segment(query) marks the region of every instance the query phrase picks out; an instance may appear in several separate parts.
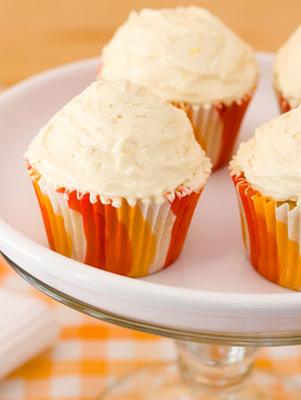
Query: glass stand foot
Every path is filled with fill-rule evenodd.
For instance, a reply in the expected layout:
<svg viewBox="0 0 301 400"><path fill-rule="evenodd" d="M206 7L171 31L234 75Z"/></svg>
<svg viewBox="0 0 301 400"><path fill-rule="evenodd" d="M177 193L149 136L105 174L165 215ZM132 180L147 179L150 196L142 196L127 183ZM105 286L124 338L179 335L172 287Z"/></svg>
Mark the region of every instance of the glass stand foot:
<svg viewBox="0 0 301 400"><path fill-rule="evenodd" d="M195 388L186 383L182 377L176 364L166 364L154 365L148 368L142 369L120 380L100 396L98 400L220 400L301 400L301 389L297 387L291 382L280 378L262 370L256 370L240 385L230 388L211 389L205 388Z"/></svg>

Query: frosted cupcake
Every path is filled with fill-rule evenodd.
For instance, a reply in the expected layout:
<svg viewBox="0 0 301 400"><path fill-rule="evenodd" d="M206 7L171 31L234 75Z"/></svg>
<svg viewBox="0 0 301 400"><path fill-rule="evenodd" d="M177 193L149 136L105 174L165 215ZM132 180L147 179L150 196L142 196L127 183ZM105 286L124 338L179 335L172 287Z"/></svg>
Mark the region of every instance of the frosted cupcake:
<svg viewBox="0 0 301 400"><path fill-rule="evenodd" d="M280 49L277 54L274 65L274 86L278 99L281 112L286 112L300 105L301 103L301 24L292 34L284 45Z"/></svg>
<svg viewBox="0 0 301 400"><path fill-rule="evenodd" d="M204 152L195 140L191 124L185 113L160 98L149 90L124 80L95 82L76 97L54 116L32 141L26 155L29 171L40 205L51 249L79 261L104 270L128 276L136 277L151 274L171 264L180 254L195 206L210 173L211 165Z"/></svg>
<svg viewBox="0 0 301 400"><path fill-rule="evenodd" d="M231 174L236 188L240 209L244 242L252 263L256 270L263 276L273 282L290 289L301 291L301 159L301 106L263 125L255 131L255 136L245 143L241 144L237 153L230 165Z"/></svg>
<svg viewBox="0 0 301 400"><path fill-rule="evenodd" d="M107 79L128 78L133 82L147 87L166 100L183 109L191 120L197 141L206 151L212 162L215 169L227 163L230 159L241 122L257 83L258 69L253 50L217 18L206 10L195 7L180 7L172 9L144 9L138 12L131 12L126 22L118 29L108 45L104 47L98 77Z"/></svg>

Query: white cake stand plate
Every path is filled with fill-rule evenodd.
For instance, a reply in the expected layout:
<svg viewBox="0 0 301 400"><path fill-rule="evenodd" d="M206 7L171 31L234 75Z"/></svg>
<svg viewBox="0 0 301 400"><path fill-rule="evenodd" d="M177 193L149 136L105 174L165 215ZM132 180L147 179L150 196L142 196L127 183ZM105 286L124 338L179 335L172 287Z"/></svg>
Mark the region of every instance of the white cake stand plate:
<svg viewBox="0 0 301 400"><path fill-rule="evenodd" d="M145 278L135 279L120 276L90 267L57 254L49 249L37 201L27 172L23 155L33 137L57 110L94 80L99 59L91 59L61 67L36 76L17 85L0 95L0 249L9 259L12 265L27 279L54 297L80 310L125 326L188 340L207 340L241 344L284 344L301 343L301 293L286 290L265 280L254 271L246 256L241 237L239 215L235 193L227 167L212 174L197 207L182 255L173 265L158 273ZM257 126L279 114L272 86L272 54L258 53L258 59L261 69L261 77L258 89L245 118L239 140L244 140L251 136Z"/></svg>

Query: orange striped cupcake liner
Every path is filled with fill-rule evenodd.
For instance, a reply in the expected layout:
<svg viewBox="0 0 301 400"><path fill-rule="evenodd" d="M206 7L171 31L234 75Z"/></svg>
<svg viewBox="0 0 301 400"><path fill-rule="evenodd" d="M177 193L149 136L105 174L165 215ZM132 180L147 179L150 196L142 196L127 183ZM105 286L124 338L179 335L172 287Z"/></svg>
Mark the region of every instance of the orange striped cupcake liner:
<svg viewBox="0 0 301 400"><path fill-rule="evenodd" d="M290 105L289 101L286 99L285 98L279 90L275 89L275 91L278 102L279 107L281 114L285 113L291 110L292 108Z"/></svg>
<svg viewBox="0 0 301 400"><path fill-rule="evenodd" d="M242 121L251 99L251 95L246 95L238 101L227 104L220 103L211 105L193 104L172 102L173 105L184 110L191 122L194 130L195 137L197 141L205 151L207 156L211 159L213 170L220 168L227 164L233 155L233 151Z"/></svg>
<svg viewBox="0 0 301 400"><path fill-rule="evenodd" d="M194 210L202 190L197 193L182 190L165 196L165 201L159 205L152 201L147 203L137 200L136 205L131 207L124 197L120 208L114 207L109 200L105 205L98 196L95 203L91 203L89 193L83 195L75 191L68 192L65 188L55 189L45 181L37 171L29 165L28 169L40 206L49 243L51 249L63 255L97 268L122 275L132 277L146 276L167 267L177 259L181 252Z"/></svg>
<svg viewBox="0 0 301 400"><path fill-rule="evenodd" d="M301 291L301 217L300 208L293 202L278 202L261 194L252 188L243 175L237 176L234 172L230 172L236 189L240 212L243 238L246 249L254 268L264 277L270 281L286 288Z"/></svg>

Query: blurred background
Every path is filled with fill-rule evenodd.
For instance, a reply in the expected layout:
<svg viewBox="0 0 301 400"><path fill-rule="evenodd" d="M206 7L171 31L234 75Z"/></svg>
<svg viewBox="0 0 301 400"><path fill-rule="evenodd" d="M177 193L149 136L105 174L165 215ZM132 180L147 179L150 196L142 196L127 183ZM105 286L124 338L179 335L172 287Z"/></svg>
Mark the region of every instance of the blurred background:
<svg viewBox="0 0 301 400"><path fill-rule="evenodd" d="M0 86L7 87L31 75L62 64L85 58L98 56L103 46L110 38L115 30L126 18L131 9L139 9L145 7L170 7L194 4L207 8L224 20L226 24L257 50L270 51L276 51L301 21L301 0L201 0L197 1L177 0L128 0L124 1L120 0L0 0Z"/></svg>

